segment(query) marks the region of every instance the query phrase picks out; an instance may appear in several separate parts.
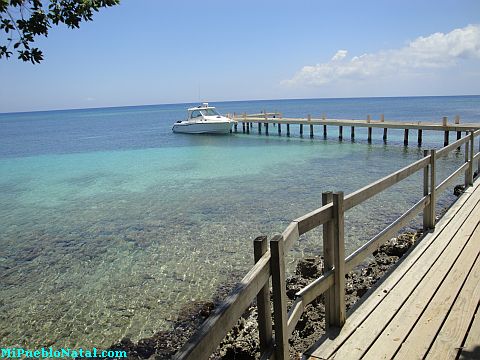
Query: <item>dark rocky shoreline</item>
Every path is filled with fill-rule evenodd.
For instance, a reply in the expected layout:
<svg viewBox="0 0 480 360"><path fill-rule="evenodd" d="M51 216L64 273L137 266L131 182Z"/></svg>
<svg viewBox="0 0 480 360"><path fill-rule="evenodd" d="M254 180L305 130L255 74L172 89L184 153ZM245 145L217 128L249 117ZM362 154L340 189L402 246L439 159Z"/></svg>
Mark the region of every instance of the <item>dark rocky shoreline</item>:
<svg viewBox="0 0 480 360"><path fill-rule="evenodd" d="M170 359L195 332L220 302L233 288L235 284L228 284L218 290L212 301L208 302L197 302L189 304L184 308L173 326L172 330L158 332L150 338L146 338L134 343L128 338L123 339L118 343L109 348L127 351L129 359L148 359L165 360ZM348 310L411 248L422 233L418 232L406 232L392 239L380 247L366 265L362 265L346 275L346 305ZM259 355L258 349L259 345L256 307L252 305L246 311L235 327L229 332L211 359L256 359ZM321 297L307 307L290 339L291 358L296 358L317 340L325 331L323 298ZM321 274L323 270L323 262L321 257L311 257L300 260L297 265L295 274L287 279L287 294L290 306L293 301L295 293Z"/></svg>

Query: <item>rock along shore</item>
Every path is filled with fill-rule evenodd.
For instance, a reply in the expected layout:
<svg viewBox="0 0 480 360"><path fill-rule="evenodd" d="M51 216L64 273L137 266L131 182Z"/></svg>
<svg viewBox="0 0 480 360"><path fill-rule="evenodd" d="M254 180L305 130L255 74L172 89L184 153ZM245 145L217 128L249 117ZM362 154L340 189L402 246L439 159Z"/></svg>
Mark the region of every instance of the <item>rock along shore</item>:
<svg viewBox="0 0 480 360"><path fill-rule="evenodd" d="M128 359L146 359L165 360L170 359L195 332L220 302L233 288L235 284L229 284L220 288L212 301L191 303L185 307L171 329L167 331L161 331L149 338L142 339L135 344L127 337L109 348L128 351ZM411 248L422 233L418 232L406 232L390 240L379 248L373 255L368 263L360 266L346 275L346 305L348 310ZM259 345L256 307L252 304L246 311L236 325L226 336L217 350L210 359L257 359L259 355ZM323 298L319 297L316 301L307 306L290 339L291 358L298 358L298 354L302 353L317 340L325 331ZM323 257L310 257L300 260L297 264L295 274L287 279L287 293L290 307L296 292L321 275L323 270Z"/></svg>

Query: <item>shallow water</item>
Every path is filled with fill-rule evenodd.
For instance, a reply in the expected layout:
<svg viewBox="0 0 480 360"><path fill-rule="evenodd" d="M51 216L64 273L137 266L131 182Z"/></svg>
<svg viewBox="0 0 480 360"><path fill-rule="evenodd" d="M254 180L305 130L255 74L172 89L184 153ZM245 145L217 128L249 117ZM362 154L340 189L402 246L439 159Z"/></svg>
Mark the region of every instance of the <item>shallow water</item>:
<svg viewBox="0 0 480 360"><path fill-rule="evenodd" d="M329 138L323 139L320 128L314 139L300 138L292 126L292 137L238 134L224 136L172 134L170 125L182 116L187 104L155 106L14 114L0 114L0 284L0 335L2 345L40 346L53 343L57 346L107 346L125 336L136 340L168 327L186 304L193 300L208 300L221 283L240 279L253 262L252 240L259 235L281 232L291 220L319 207L322 191L341 190L347 194L422 157L423 150L415 146L403 147L403 132L390 131L388 144L381 143L381 131L374 130L374 143L367 144L364 130L356 129L356 142L351 142L346 128L343 142L338 141L336 128L329 129ZM465 121L480 122L479 97L303 100L216 103L221 112L282 111L286 117L326 112L333 117L361 118L364 113L384 112L387 118L430 120L460 114ZM421 174L417 174L347 213L346 226L347 251L352 251L417 201L422 195ZM289 256L288 263L301 256L317 254L321 251L321 231L315 230L303 236ZM462 163L463 155L460 151L441 161L439 180ZM425 148L442 146L443 134L424 132ZM446 195L439 200L438 207L447 206L454 198Z"/></svg>

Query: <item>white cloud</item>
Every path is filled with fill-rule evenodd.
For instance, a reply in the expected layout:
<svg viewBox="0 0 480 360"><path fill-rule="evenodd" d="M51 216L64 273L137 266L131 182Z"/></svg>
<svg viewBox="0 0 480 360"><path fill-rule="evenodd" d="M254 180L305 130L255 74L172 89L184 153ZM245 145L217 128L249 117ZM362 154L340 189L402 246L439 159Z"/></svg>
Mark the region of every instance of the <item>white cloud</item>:
<svg viewBox="0 0 480 360"><path fill-rule="evenodd" d="M308 85L317 86L335 82L342 79L365 79L421 70L452 67L456 65L459 59L480 59L480 25L470 25L463 28L454 30L448 33L435 33L426 37L419 37L403 48L380 51L376 53L365 54L347 59L348 50L339 50L329 62L319 64L311 66L305 66L292 77L294 78L281 82L286 85Z"/></svg>
<svg viewBox="0 0 480 360"><path fill-rule="evenodd" d="M338 61L343 59L347 56L348 52L347 50L338 50L336 54L335 54L331 60L332 61Z"/></svg>

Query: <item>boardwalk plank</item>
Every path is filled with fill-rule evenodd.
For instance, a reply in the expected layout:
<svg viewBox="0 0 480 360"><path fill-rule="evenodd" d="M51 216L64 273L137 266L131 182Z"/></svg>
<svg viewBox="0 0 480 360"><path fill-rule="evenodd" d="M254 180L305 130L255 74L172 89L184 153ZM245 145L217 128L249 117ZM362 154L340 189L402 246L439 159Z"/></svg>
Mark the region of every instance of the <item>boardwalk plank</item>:
<svg viewBox="0 0 480 360"><path fill-rule="evenodd" d="M464 222L458 227L449 227L443 232L441 237L437 237L435 246L431 247L424 255L418 265L412 268L401 281L360 327L358 331L350 338L348 342L337 351L336 358L341 359L362 357L373 343L373 348L364 358L369 359L388 359L392 356L401 344L402 340L414 325L424 307L429 301L447 274L451 265L462 251L465 244L465 236L467 240L475 227L471 228ZM393 351L393 354L380 356L381 351ZM462 216L463 221L468 217L460 212L456 216ZM377 346L376 339L381 333L380 340ZM440 240L444 240L447 244L440 244ZM480 212L480 203L476 210ZM420 284L427 284L427 286L417 286Z"/></svg>
<svg viewBox="0 0 480 360"><path fill-rule="evenodd" d="M413 359L417 357L426 355L434 337L441 327L443 322L455 299L480 250L480 242L476 241L469 241L464 250L445 280L441 287L427 307L406 340L403 344L395 358L402 359ZM472 238L469 235L468 239Z"/></svg>
<svg viewBox="0 0 480 360"><path fill-rule="evenodd" d="M459 359L463 360L467 360L471 359L480 358L480 304L479 302L475 316L472 321L469 331L468 335L462 347L462 351L461 351Z"/></svg>
<svg viewBox="0 0 480 360"><path fill-rule="evenodd" d="M480 297L480 259L477 257L476 261L466 281L447 318L428 353L427 358L432 359L451 359L455 358L467 332L478 305ZM480 227L477 228L470 241L475 241L475 238L480 240ZM477 345L480 345L480 336L477 339Z"/></svg>
<svg viewBox="0 0 480 360"><path fill-rule="evenodd" d="M439 244L447 245L449 240L445 238L435 242L435 247L430 248L435 239L449 226L459 228L463 221L460 217L455 216L464 206L473 194L476 202L480 197L480 191L472 192L478 185L473 188L469 188L463 196L456 202L439 222L434 233L427 234L410 255L404 259L393 273L386 279L380 285L358 308L350 311L350 315L344 327L336 335L332 332L328 333L324 336L305 353L305 356L314 358L323 359L332 356L337 349L342 346L372 312L376 309L395 287L398 282L404 277L407 272L415 273L417 268L422 266L418 260L423 257L424 253L429 249L427 260L433 256L435 258L441 251Z"/></svg>
<svg viewBox="0 0 480 360"><path fill-rule="evenodd" d="M365 359L391 359L395 353L416 323L421 315L424 309L434 296L438 288L442 286L442 283L446 277L450 276L450 269L458 257L464 255L464 248L466 239L469 239L476 226L476 224L467 221L458 227L450 227L442 233L442 238L453 239L448 247L438 260L433 265L419 282L415 283L418 276L411 275L406 277L404 282L397 287L398 295L407 294L403 289L410 289L412 285L416 287L403 304L401 308L374 343L365 355ZM480 212L480 203L477 202L475 209L462 208L464 214L458 213L457 215L465 219L476 211ZM477 248L473 244L469 247ZM475 258L470 262L471 266Z"/></svg>

